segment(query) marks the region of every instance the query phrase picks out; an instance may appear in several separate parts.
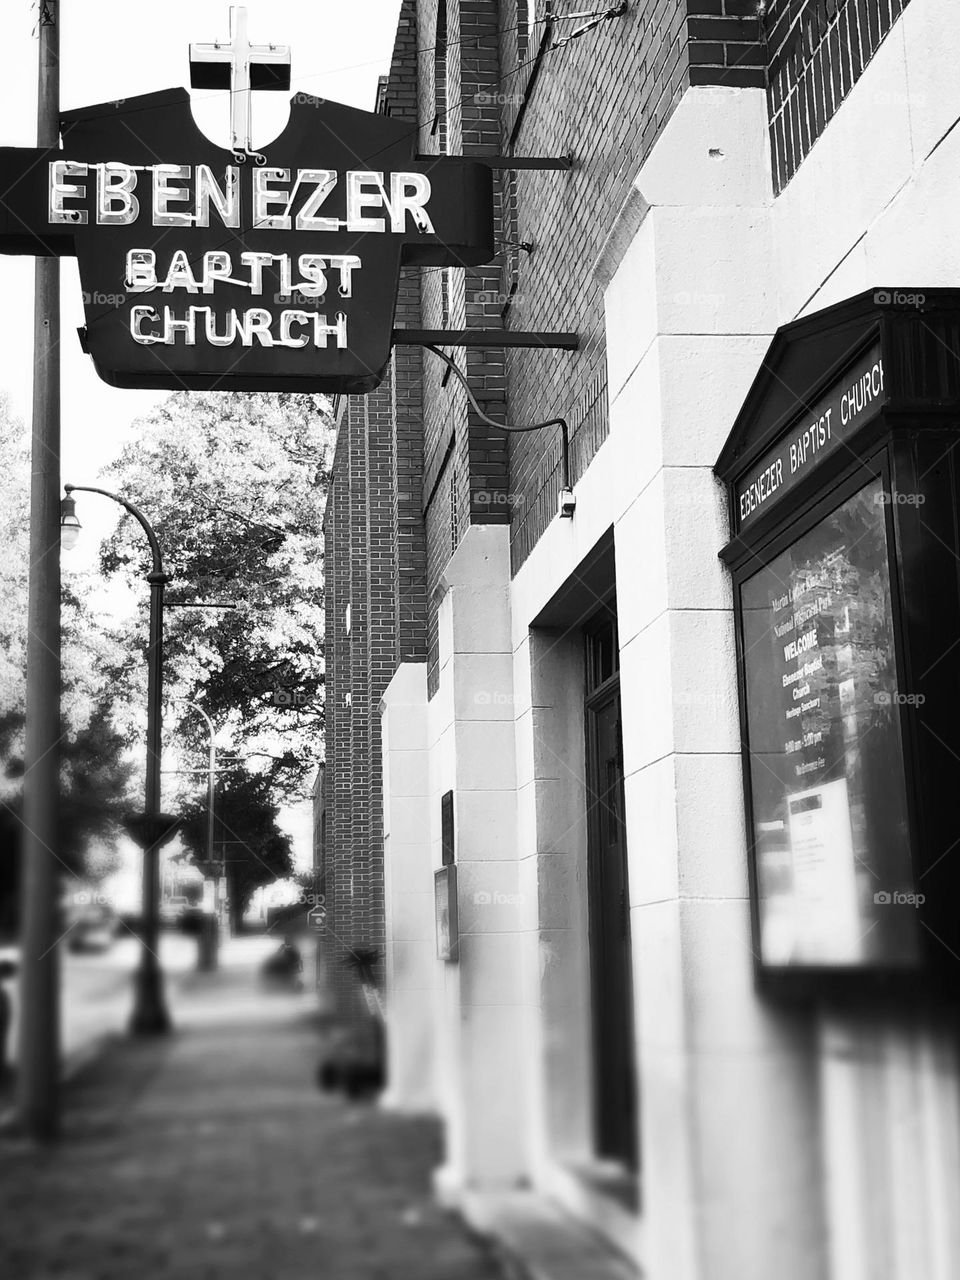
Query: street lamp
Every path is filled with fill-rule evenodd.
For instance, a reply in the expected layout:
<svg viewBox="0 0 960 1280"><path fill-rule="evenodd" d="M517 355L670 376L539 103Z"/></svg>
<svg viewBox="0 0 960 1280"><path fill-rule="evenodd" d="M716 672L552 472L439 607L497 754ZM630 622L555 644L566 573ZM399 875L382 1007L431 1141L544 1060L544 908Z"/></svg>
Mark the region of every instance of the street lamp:
<svg viewBox="0 0 960 1280"><path fill-rule="evenodd" d="M214 859L214 803L215 799L216 759L215 728L210 717L197 702L184 698L180 698L173 701L191 707L198 712L205 722L209 733L208 774L207 832L206 839L206 860L212 870Z"/></svg>
<svg viewBox="0 0 960 1280"><path fill-rule="evenodd" d="M62 550L69 551L76 547L82 527L76 513L76 501L71 497L67 496L61 500L61 532L60 537Z"/></svg>
<svg viewBox="0 0 960 1280"><path fill-rule="evenodd" d="M141 1034L165 1033L172 1025L164 998L163 977L158 954L159 930L159 854L161 846L176 832L177 820L160 812L160 783L162 704L162 634L164 586L172 577L164 571L159 543L151 525L135 505L117 494L99 488L65 484L61 510L61 543L65 550L76 545L81 527L72 494L79 491L99 494L116 502L137 520L147 537L152 556L151 570L145 575L150 587L147 716L147 751L144 813L130 819L126 827L143 851L143 917L141 958L135 977L134 1007L130 1025L133 1032Z"/></svg>
<svg viewBox="0 0 960 1280"><path fill-rule="evenodd" d="M226 875L222 858L218 869L215 859L215 793L217 769L217 761L215 735L216 730L210 717L199 703L189 699L181 698L174 701L191 707L198 712L205 722L209 733L207 822L206 841L206 859L205 876L213 878L215 886L215 900L218 927L222 926L220 883L221 877Z"/></svg>

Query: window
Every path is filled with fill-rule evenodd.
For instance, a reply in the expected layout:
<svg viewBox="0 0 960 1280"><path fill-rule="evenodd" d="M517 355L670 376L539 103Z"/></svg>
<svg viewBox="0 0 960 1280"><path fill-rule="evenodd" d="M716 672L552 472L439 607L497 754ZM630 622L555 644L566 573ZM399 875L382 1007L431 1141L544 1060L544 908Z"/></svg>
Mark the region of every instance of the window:
<svg viewBox="0 0 960 1280"><path fill-rule="evenodd" d="M599 618L591 625L586 634L586 654L587 662L586 683L588 695L594 692L619 672L619 651L616 618L613 606L605 606Z"/></svg>
<svg viewBox="0 0 960 1280"><path fill-rule="evenodd" d="M517 0L516 12L517 18L517 40L518 62L524 61L526 57L529 37L529 5L528 0Z"/></svg>
<svg viewBox="0 0 960 1280"><path fill-rule="evenodd" d="M446 153L447 68L447 30L445 5L441 2L438 11L434 48L434 117L430 133L437 140L438 152Z"/></svg>

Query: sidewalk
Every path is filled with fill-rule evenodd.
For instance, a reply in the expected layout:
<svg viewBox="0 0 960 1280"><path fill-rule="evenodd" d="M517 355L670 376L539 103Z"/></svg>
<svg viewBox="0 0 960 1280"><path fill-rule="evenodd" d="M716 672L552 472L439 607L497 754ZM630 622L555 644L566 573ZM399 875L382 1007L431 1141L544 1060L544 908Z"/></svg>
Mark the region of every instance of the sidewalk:
<svg viewBox="0 0 960 1280"><path fill-rule="evenodd" d="M234 941L224 951L219 973L185 978L173 1006L177 1032L163 1041L116 1040L67 1087L64 1141L51 1152L0 1139L0 1274L16 1280L164 1280L315 1280L500 1280L502 1274L488 1246L432 1200L430 1172L439 1161L439 1130L432 1122L395 1116L318 1091L314 1078L322 1042L313 995L266 995L256 988L256 968L265 945L257 939Z"/></svg>

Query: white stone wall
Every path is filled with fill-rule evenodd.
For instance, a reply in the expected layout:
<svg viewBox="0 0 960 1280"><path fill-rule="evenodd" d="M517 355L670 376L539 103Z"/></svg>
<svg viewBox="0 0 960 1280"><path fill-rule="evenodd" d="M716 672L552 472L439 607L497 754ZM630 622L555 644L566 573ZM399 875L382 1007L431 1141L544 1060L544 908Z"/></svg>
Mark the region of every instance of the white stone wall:
<svg viewBox="0 0 960 1280"><path fill-rule="evenodd" d="M956 287L960 284L960 239L955 228L960 189L960 75L960 14L950 0L913 0L839 114L772 211L780 323L875 286ZM960 1273L960 1228L953 1207L960 1198L960 1068L953 1029L936 1017L895 1013L856 1017L826 1010L820 1020L820 1128L832 1280L892 1280L907 1275L918 1280L946 1280ZM797 254L795 245L810 243L810 258Z"/></svg>
<svg viewBox="0 0 960 1280"><path fill-rule="evenodd" d="M437 1106L435 1001L438 982L432 880L433 852L430 835L430 803L426 664L404 663L399 667L384 695L381 703L384 812L384 882L386 925L386 976L389 1004L387 1027L389 1087L383 1103L400 1111L431 1111Z"/></svg>
<svg viewBox="0 0 960 1280"><path fill-rule="evenodd" d="M445 569L439 616L439 689L429 705L431 753L431 811L434 835L433 865L440 867L440 797L451 788L455 799L455 841L459 896L459 961L441 965L441 1094L447 1127L448 1161L437 1177L441 1191L454 1198L462 1189L518 1187L526 1179L524 1129L529 1113L522 1077L525 1051L522 1011L522 945L516 833L516 768L511 653L508 530L503 526L471 527Z"/></svg>
<svg viewBox="0 0 960 1280"><path fill-rule="evenodd" d="M515 580L513 607L517 683L531 660L525 649L529 622L613 521L616 544L641 1104L644 1204L635 1250L652 1280L780 1275L802 1280L913 1277L938 1280L960 1273L956 1220L943 1209L960 1195L956 1057L950 1037L934 1023L893 1014L866 1022L782 1013L754 995L730 584L716 554L728 537L724 497L712 475L713 464L776 326L873 286L957 286L960 248L953 217L960 186L960 87L960 15L942 0L915 0L785 194L772 200L762 94L711 89L689 91L636 182L637 193L597 270L606 285L611 435L577 488L578 508L572 525L555 522ZM545 1136L533 1166L538 1184L557 1195L563 1188L562 1155ZM537 1096L549 1107L550 1072L540 1071ZM536 846L521 818L521 859Z"/></svg>

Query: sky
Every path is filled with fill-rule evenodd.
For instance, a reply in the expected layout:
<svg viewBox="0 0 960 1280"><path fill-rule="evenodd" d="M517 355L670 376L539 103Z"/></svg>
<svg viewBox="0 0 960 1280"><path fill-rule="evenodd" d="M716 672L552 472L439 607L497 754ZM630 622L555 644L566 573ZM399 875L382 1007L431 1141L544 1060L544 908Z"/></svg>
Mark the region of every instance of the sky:
<svg viewBox="0 0 960 1280"><path fill-rule="evenodd" d="M229 36L229 5L218 0L164 0L160 5L138 0L61 0L61 107L67 110L179 86L189 87L188 43L211 41ZM378 76L388 71L400 0L352 0L348 5L327 0L247 0L250 40L292 46L292 93L305 92L368 110L373 109ZM62 479L75 484L96 484L98 474L134 435L133 422L163 398L163 393L117 389L100 382L89 359L80 352L76 331L84 319L75 259L62 259ZM37 6L29 0L5 0L0 20L5 72L0 79L0 146L32 146L36 143ZM29 425L32 390L33 258L0 256L0 389L8 393L13 409ZM115 524L119 509L107 501L87 496L78 510L85 531L79 548L64 559L64 572L95 565L98 542ZM193 111L199 128L221 146L228 144L228 93L191 90ZM287 94L254 94L254 145L263 145L282 132L289 109ZM310 838L307 811L286 820L301 853Z"/></svg>

